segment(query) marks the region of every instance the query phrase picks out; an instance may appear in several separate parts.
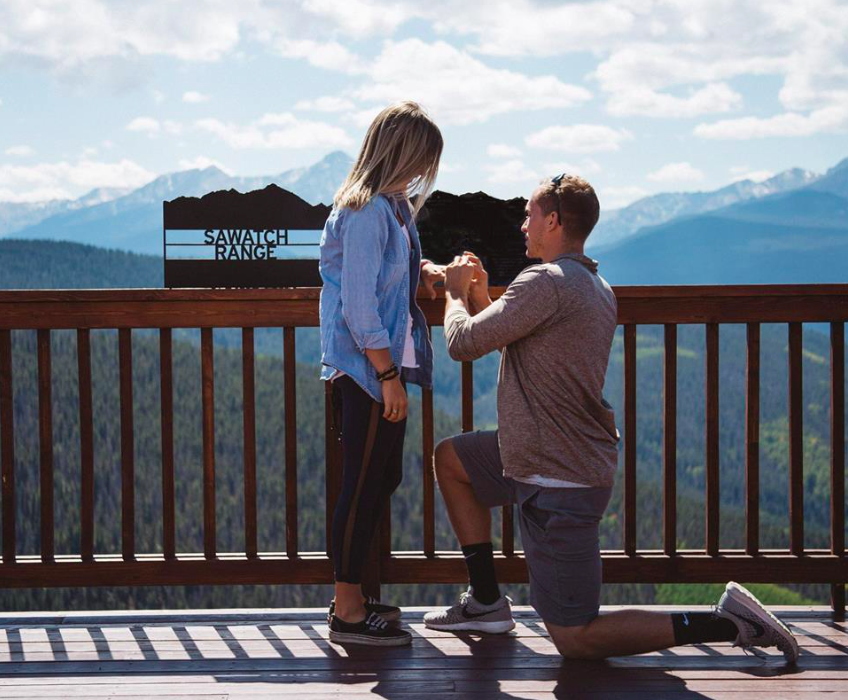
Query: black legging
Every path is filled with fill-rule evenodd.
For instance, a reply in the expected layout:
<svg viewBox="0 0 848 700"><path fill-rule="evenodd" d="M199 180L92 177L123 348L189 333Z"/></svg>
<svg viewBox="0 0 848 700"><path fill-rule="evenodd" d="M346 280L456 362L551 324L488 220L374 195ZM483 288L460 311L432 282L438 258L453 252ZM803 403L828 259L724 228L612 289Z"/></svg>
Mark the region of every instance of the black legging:
<svg viewBox="0 0 848 700"><path fill-rule="evenodd" d="M334 414L341 429L343 480L341 492L335 508L332 529L332 547L336 582L361 583L363 567L376 529L389 498L402 481L402 458L406 419L395 423L388 421L382 417L384 405L375 401L350 377L344 375L333 381Z"/></svg>

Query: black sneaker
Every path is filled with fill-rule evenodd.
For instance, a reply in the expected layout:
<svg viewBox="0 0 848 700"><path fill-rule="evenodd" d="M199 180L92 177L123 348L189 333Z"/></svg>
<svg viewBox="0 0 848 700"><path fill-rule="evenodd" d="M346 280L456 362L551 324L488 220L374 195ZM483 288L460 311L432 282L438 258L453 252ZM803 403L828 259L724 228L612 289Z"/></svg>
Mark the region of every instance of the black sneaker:
<svg viewBox="0 0 848 700"><path fill-rule="evenodd" d="M364 603L366 613L374 613L378 615L388 622L393 622L400 619L402 613L400 607L380 603L374 598L369 596ZM335 611L335 600L333 599L330 604L328 614L328 626Z"/></svg>
<svg viewBox="0 0 848 700"><path fill-rule="evenodd" d="M383 618L372 612L363 621L356 623L348 623L333 615L329 625L329 640L334 643L341 644L354 644L374 646L401 646L410 644L412 638L409 632L389 625Z"/></svg>

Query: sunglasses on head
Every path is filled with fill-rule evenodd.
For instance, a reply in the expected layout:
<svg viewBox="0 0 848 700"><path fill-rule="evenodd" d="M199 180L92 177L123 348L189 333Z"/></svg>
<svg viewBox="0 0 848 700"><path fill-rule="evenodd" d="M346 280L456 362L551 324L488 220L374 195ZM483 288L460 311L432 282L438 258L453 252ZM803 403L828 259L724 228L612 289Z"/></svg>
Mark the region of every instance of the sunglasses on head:
<svg viewBox="0 0 848 700"><path fill-rule="evenodd" d="M551 178L552 183L556 186L558 186L562 180L566 177L566 173L563 173Z"/></svg>

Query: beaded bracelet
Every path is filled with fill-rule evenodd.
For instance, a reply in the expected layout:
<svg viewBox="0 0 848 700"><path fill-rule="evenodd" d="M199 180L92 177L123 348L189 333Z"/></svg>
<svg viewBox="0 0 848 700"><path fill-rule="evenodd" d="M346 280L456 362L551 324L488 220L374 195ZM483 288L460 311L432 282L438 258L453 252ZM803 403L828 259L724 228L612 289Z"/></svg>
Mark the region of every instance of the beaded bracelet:
<svg viewBox="0 0 848 700"><path fill-rule="evenodd" d="M396 378L400 373L396 365L392 364L389 368L380 373L377 374L377 379L382 382L383 381L387 381Z"/></svg>

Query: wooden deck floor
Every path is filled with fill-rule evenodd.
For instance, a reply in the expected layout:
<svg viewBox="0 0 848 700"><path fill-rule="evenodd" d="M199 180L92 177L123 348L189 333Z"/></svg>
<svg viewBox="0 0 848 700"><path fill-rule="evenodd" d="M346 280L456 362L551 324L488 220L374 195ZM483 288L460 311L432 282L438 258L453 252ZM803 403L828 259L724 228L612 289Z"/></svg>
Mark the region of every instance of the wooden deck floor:
<svg viewBox="0 0 848 700"><path fill-rule="evenodd" d="M376 697L400 700L569 697L645 699L710 698L757 698L802 700L822 696L848 698L848 625L832 621L826 608L777 608L776 613L794 629L803 648L798 667L788 668L777 650L759 650L751 656L726 644L683 647L663 652L600 662L564 662L557 654L533 610L516 607L517 630L506 636L453 635L426 630L421 623L423 608L405 610L404 625L414 633L413 647L396 649L343 648L328 643L324 610L270 610L7 614L0 617L0 698L57 699L62 698L187 698L208 700L277 698Z"/></svg>

